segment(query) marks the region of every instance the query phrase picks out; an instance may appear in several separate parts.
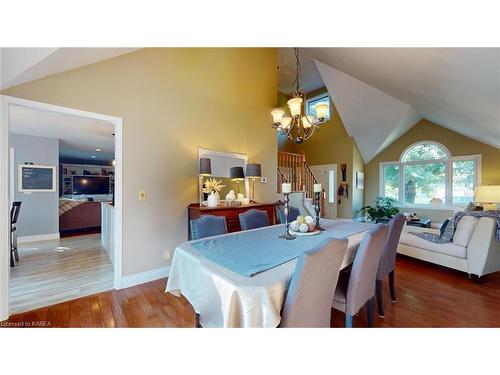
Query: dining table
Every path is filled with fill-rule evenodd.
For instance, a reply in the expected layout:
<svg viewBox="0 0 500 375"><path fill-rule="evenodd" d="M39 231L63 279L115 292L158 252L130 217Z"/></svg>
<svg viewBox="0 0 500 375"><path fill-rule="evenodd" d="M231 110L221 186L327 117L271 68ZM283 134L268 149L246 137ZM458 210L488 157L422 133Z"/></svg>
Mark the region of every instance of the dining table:
<svg viewBox="0 0 500 375"><path fill-rule="evenodd" d="M358 247L365 234L374 225L343 219L321 219L321 225L325 230L314 236L298 236L293 240L286 240L278 236L284 232L284 224L263 227L250 230L219 235L185 242L175 248L166 288L167 292L179 297L183 295L193 307L199 318L199 324L203 327L211 328L222 327L276 327L280 324L282 307L298 259L302 253L317 246L327 238L348 238L348 247L341 268L349 266L353 261Z"/></svg>

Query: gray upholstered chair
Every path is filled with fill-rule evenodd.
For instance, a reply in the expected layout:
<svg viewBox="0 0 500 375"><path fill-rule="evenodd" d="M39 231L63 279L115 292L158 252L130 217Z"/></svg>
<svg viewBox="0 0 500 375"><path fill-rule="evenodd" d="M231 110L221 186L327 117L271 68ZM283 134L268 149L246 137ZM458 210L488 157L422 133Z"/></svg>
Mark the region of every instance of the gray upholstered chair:
<svg viewBox="0 0 500 375"><path fill-rule="evenodd" d="M226 221L224 216L203 215L199 218L190 221L191 239L194 240L227 233L227 228Z"/></svg>
<svg viewBox="0 0 500 375"><path fill-rule="evenodd" d="M243 213L239 214L239 218L240 224L242 230L246 230L263 227L269 225L269 220L268 216L267 211L258 210L254 209L251 209Z"/></svg>
<svg viewBox="0 0 500 375"><path fill-rule="evenodd" d="M396 303L396 298L394 282L394 272L397 248L403 227L406 221L404 214L398 214L389 221L388 226L388 236L377 272L376 283L376 294L378 313L379 317L384 317L383 303L382 290L383 280L386 275L389 275L389 287L392 301Z"/></svg>
<svg viewBox="0 0 500 375"><path fill-rule="evenodd" d="M376 224L364 237L358 249L350 272L341 272L334 295L332 307L345 313L345 326L351 328L353 317L366 303L368 312L368 324L371 328L373 321L373 298L375 294L375 281L378 267L387 237L388 231L387 225L381 224Z"/></svg>
<svg viewBox="0 0 500 375"><path fill-rule="evenodd" d="M331 315L331 304L336 286L341 265L345 255L348 243L348 239L338 239L326 238L313 249L305 252L299 259L292 277L285 301L282 314L281 327L330 327Z"/></svg>
<svg viewBox="0 0 500 375"><path fill-rule="evenodd" d="M289 206L289 220L290 222L296 220L296 219L300 214L300 212L298 208L291 206ZM279 223L284 224L286 220L285 216L284 207L283 205L280 205L278 209L278 213Z"/></svg>

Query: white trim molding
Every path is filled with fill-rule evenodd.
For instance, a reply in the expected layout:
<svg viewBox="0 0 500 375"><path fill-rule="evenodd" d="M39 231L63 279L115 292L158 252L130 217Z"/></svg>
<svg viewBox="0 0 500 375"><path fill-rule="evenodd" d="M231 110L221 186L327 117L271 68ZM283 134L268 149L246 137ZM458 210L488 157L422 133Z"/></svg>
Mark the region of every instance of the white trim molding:
<svg viewBox="0 0 500 375"><path fill-rule="evenodd" d="M20 244L41 241L57 240L61 237L59 232L55 233L41 234L37 235L21 236L17 237L17 242Z"/></svg>
<svg viewBox="0 0 500 375"><path fill-rule="evenodd" d="M130 275L123 277L121 284L122 288L126 288L145 283L149 282L168 277L170 270L170 266L171 265L152 270Z"/></svg>
<svg viewBox="0 0 500 375"><path fill-rule="evenodd" d="M9 147L8 114L8 104L7 100L4 96L0 96L0 322L9 318L9 306L8 301L10 264L9 260L10 254L9 248L10 244L10 209L9 190L10 186L9 179L9 156L10 152Z"/></svg>
<svg viewBox="0 0 500 375"><path fill-rule="evenodd" d="M0 321L9 318L9 300L8 291L10 269L9 254L8 249L10 245L9 220L10 205L9 200L9 106L16 105L42 110L89 118L106 122L114 126L115 140L115 219L114 242L114 289L120 289L122 284L122 232L123 180L122 176L123 170L123 122L122 118L103 114L74 109L10 96L0 95Z"/></svg>

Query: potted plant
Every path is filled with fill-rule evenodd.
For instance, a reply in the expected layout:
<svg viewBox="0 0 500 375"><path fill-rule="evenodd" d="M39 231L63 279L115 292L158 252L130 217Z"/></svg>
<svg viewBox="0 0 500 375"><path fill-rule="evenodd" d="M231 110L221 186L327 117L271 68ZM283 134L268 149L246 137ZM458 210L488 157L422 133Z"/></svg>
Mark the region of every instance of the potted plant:
<svg viewBox="0 0 500 375"><path fill-rule="evenodd" d="M365 209L368 215L368 219L372 221L377 221L377 219L384 219L380 221L389 221L392 217L400 212L398 208L394 206L397 202L394 198L384 197L378 196L375 201L375 206L366 206L362 208L357 212L361 212Z"/></svg>

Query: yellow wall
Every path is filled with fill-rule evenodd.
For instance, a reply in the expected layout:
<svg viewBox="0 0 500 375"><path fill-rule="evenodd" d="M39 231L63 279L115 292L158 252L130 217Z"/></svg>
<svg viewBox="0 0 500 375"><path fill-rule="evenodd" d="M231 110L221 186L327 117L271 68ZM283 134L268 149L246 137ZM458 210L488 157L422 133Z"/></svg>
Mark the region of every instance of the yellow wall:
<svg viewBox="0 0 500 375"><path fill-rule="evenodd" d="M275 201L277 150L276 134L269 128L270 119L269 112L277 103L276 49L256 48L243 49L205 48L182 49L168 48L148 48L115 58L58 74L5 90L3 94L84 110L122 117L124 129L123 168L124 199L123 216L123 264L124 276L158 268L168 264L164 257L164 251L173 249L187 238L187 205L198 200L197 147L248 154L249 160L262 163L263 175L269 178L267 184L256 184L256 197L258 201ZM147 192L147 201L138 201L138 193L141 189Z"/></svg>
<svg viewBox="0 0 500 375"><path fill-rule="evenodd" d="M363 206L364 200L363 190L355 190L353 175L354 176L355 171L364 171L364 164L353 138L348 135L332 100L330 100L330 108L331 116L330 120L320 126L319 132L317 132L307 141L300 145L293 144L289 140L287 145L282 147L283 150L292 148L289 152L299 153L304 151L307 162L311 165L316 165L337 164L337 187L341 182L341 174L340 165L344 163L347 164L347 176L346 180L349 185L349 198L342 197L341 204L337 206L337 211L338 217L345 218L352 218L357 216L356 211ZM306 94L308 98L313 97L326 92L327 88L322 88Z"/></svg>
<svg viewBox="0 0 500 375"><path fill-rule="evenodd" d="M398 161L402 152L409 146L414 143L419 141L430 140L441 143L448 148L452 156L456 156L476 154L482 154L481 184L488 185L500 185L500 149L485 144L467 137L443 127L424 119L415 125L365 166L365 200L367 204L373 204L376 197L379 193L379 162Z"/></svg>

